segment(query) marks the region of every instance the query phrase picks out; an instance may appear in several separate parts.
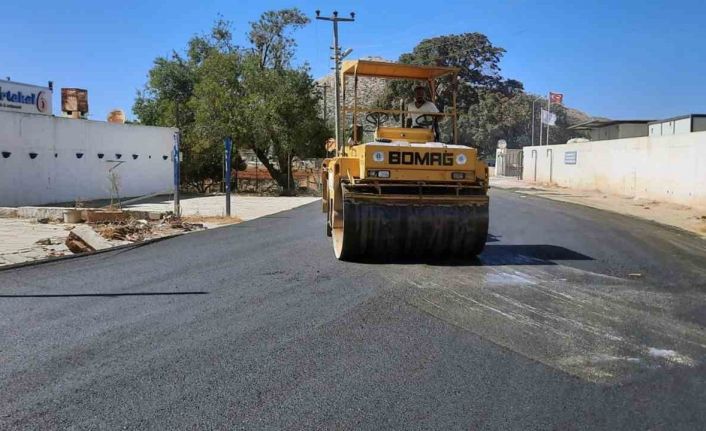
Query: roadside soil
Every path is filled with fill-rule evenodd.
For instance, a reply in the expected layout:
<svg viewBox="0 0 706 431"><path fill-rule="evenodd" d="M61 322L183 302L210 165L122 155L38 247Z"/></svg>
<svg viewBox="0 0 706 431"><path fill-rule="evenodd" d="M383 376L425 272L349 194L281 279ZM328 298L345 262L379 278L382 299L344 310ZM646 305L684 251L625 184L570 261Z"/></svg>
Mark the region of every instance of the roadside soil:
<svg viewBox="0 0 706 431"><path fill-rule="evenodd" d="M677 204L604 193L598 190L578 190L546 184L540 184L530 183L510 177L491 177L490 183L491 187L513 191L522 195L540 196L549 199L577 204L640 218L675 227L691 232L706 239L706 210Z"/></svg>

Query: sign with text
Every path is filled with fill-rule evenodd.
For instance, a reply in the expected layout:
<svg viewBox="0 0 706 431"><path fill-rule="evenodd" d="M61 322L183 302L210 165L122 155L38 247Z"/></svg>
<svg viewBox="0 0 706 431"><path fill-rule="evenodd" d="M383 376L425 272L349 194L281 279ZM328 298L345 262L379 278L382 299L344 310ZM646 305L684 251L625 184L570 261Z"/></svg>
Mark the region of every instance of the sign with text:
<svg viewBox="0 0 706 431"><path fill-rule="evenodd" d="M568 151L564 153L564 163L568 165L575 165L577 162L577 152L575 151Z"/></svg>
<svg viewBox="0 0 706 431"><path fill-rule="evenodd" d="M28 113L48 115L52 115L52 91L49 87L44 87L18 83L10 81L0 81L0 110L24 113Z"/></svg>

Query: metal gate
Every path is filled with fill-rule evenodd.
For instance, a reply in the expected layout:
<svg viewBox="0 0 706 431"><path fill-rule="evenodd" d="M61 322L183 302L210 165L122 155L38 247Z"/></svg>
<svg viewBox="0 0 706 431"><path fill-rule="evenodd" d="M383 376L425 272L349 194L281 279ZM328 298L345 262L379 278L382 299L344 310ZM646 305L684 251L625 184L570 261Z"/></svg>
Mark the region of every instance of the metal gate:
<svg viewBox="0 0 706 431"><path fill-rule="evenodd" d="M523 162L523 153L522 149L498 149L496 157L496 175L501 176L515 177L522 180Z"/></svg>

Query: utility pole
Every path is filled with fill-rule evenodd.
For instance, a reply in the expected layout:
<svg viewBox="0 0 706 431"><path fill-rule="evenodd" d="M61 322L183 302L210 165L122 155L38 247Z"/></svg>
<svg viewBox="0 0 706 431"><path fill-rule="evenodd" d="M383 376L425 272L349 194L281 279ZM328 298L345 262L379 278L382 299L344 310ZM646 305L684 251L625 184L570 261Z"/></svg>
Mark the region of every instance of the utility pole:
<svg viewBox="0 0 706 431"><path fill-rule="evenodd" d="M333 53L335 86L334 90L335 98L335 108L334 112L335 130L335 137L337 146L340 154L345 152L342 136L340 117L340 62L344 57L350 53L350 49L342 56L338 42L338 22L351 22L355 20L355 12L350 12L350 18L340 18L337 11L333 11L332 16L326 17L320 16L320 10L316 10L316 20L333 21Z"/></svg>
<svg viewBox="0 0 706 431"><path fill-rule="evenodd" d="M327 89L330 88L330 85L326 84L321 85L317 84L317 88L318 87L323 89L323 118L325 123L327 123Z"/></svg>

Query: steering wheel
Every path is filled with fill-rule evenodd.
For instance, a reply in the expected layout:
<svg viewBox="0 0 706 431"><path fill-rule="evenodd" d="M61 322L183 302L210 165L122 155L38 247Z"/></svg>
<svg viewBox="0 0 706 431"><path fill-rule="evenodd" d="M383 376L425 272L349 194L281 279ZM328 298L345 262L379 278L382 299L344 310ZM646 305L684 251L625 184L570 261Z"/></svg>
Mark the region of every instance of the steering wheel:
<svg viewBox="0 0 706 431"><path fill-rule="evenodd" d="M419 115L415 120L415 127L426 128L433 125L436 121L436 116L425 114L423 115Z"/></svg>
<svg viewBox="0 0 706 431"><path fill-rule="evenodd" d="M365 117L366 122L375 126L378 127L382 124L388 121L389 117L388 113L376 112L369 112Z"/></svg>

